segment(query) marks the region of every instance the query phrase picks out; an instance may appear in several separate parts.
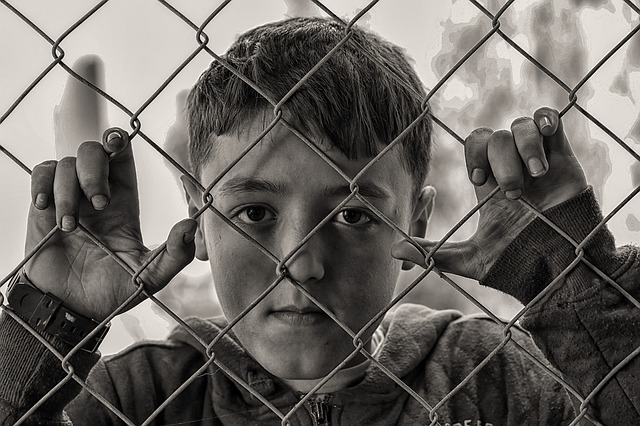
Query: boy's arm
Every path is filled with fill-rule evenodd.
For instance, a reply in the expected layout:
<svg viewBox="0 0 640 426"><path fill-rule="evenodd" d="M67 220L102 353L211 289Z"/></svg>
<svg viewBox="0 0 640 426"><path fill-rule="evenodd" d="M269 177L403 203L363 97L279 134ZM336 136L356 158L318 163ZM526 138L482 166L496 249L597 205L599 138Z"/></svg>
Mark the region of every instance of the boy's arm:
<svg viewBox="0 0 640 426"><path fill-rule="evenodd" d="M28 260L24 267L29 288L38 293L49 293L59 300L67 311L101 322L118 309L122 312L133 307L144 299L137 286L142 283L146 292L155 293L194 258L196 221L187 218L172 227L166 245L152 252L144 246L140 227L137 182L133 151L127 133L119 129L110 129L104 133L104 142L85 142L77 146L77 138L95 138L106 119L101 114L97 95L70 77L61 105L56 111L56 151L67 156L58 161L46 161L33 168L31 178L31 203L27 221L26 256ZM11 417L27 411L31 405L60 381L61 363L36 339L3 313L0 325L0 411L3 421L12 423ZM47 409L47 419L61 419L63 405L77 392L72 386L55 393L65 397L60 399L53 397ZM101 64L97 57L84 57L74 67L80 75L99 77ZM79 374L88 372L95 360L80 353L70 361ZM73 347L50 335L45 327L45 338L65 354ZM133 283L131 272L152 259L152 264L139 275L137 283ZM114 258L93 241L94 236L119 258ZM31 312L22 312L23 317L29 318Z"/></svg>
<svg viewBox="0 0 640 426"><path fill-rule="evenodd" d="M604 278L577 259L576 248L569 241L532 213L527 204L540 211L579 245L603 218L565 134L559 114L550 108L540 108L533 117L514 120L510 131L494 131L484 128L475 130L465 141L465 154L469 177L476 187L476 195L481 206L478 230L468 241L442 244L432 255L437 267L444 271L473 278L512 295L526 305L542 292L556 277L560 276L549 295L531 307L522 321L551 364L555 366L583 398L589 395L603 378L640 345L640 304L630 302ZM590 400L594 416L606 424L618 424L623 415L627 424L640 424L640 389L633 378L640 374L640 361L632 360L599 390L595 398ZM633 248L616 249L611 235L604 227L584 244L584 257L635 297L639 294L637 250ZM416 242L400 242L392 249L395 257L425 266L425 255L438 244L417 238ZM575 260L575 267L565 270Z"/></svg>
<svg viewBox="0 0 640 426"><path fill-rule="evenodd" d="M512 242L481 283L513 295L526 305L558 277L547 297L534 304L521 319L521 323L531 334L535 342L547 358L583 398L589 396L606 377L640 347L640 313L639 302L628 299L614 285L619 285L633 298L640 294L640 254L635 246L616 249L612 234L605 228L596 233L584 246L584 257L616 283L611 283L582 262L562 274L576 258L575 247L540 219L536 219ZM640 424L640 358L634 357L607 381L589 402L589 414L607 424ZM602 216L591 188L573 198L545 212L544 215L576 241L580 242L601 222ZM584 408L577 404L575 409L578 413Z"/></svg>
<svg viewBox="0 0 640 426"><path fill-rule="evenodd" d="M0 425L12 425L37 403L49 391L66 378L67 374L62 367L61 361L29 332L6 313L1 313L0 318ZM57 392L45 401L27 421L26 425L70 425L71 421L63 414L63 408L80 392L81 386L72 379ZM85 380L90 370L99 359L99 354L80 351L69 360L75 375ZM56 350L65 355L71 350L71 346L50 335L46 335L47 340ZM80 424L86 424L80 419L74 419Z"/></svg>

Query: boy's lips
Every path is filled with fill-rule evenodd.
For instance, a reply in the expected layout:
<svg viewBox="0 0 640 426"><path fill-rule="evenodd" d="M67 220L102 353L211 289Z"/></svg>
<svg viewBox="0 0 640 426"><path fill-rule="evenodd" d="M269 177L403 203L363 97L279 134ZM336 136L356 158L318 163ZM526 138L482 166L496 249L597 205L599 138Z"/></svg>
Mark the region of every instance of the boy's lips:
<svg viewBox="0 0 640 426"><path fill-rule="evenodd" d="M293 312L301 314L312 313L312 312L323 313L321 309L314 305L299 306L293 305L288 305L272 309L272 312Z"/></svg>
<svg viewBox="0 0 640 426"><path fill-rule="evenodd" d="M324 312L315 306L309 306L301 307L290 305L274 309L269 315L278 321L287 325L302 326L307 326L316 325L330 319Z"/></svg>

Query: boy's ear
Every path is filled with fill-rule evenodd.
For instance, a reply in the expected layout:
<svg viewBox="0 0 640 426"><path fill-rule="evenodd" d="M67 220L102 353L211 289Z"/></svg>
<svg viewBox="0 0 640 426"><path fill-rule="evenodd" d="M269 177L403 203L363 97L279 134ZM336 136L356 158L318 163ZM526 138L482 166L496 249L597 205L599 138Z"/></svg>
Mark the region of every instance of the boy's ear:
<svg viewBox="0 0 640 426"><path fill-rule="evenodd" d="M436 191L434 187L428 185L422 189L417 199L412 213L410 226L409 229L409 235L413 237L425 238L429 219L433 211L435 201ZM412 262L404 261L402 265L402 270L409 270L415 265Z"/></svg>
<svg viewBox="0 0 640 426"><path fill-rule="evenodd" d="M180 177L185 193L186 200L188 205L188 213L190 217L194 216L196 212L200 209L203 203L202 200L202 193L192 181L183 175ZM196 218L198 226L195 236L195 244L196 248L195 257L199 260L204 261L208 261L208 254L206 248L206 244L201 224L202 222L202 214Z"/></svg>

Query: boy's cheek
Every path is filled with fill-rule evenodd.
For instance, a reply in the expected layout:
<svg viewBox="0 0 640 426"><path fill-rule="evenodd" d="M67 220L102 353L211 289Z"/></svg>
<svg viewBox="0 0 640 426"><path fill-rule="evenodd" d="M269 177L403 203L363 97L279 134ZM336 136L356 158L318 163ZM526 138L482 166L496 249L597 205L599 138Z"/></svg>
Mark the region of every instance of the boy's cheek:
<svg viewBox="0 0 640 426"><path fill-rule="evenodd" d="M230 322L242 312L263 293L270 283L264 279L247 265L242 268L235 265L228 265L223 263L216 265L216 270L213 274L214 284L217 296L224 315ZM263 309L253 308L258 312L263 312ZM212 273L214 268L212 264Z"/></svg>
<svg viewBox="0 0 640 426"><path fill-rule="evenodd" d="M351 298L354 308L358 311L366 311L371 316L377 313L389 303L393 296L399 271L399 267L394 267L393 262L386 263L386 267L375 271L375 273L368 277L368 281L362 290L358 292L357 297Z"/></svg>
<svg viewBox="0 0 640 426"><path fill-rule="evenodd" d="M228 229L213 229L206 233L206 246L215 287L222 305L233 306L246 305L247 299L253 295L257 296L265 289L261 289L264 283L269 284L275 277L275 264L252 243L225 224Z"/></svg>
<svg viewBox="0 0 640 426"><path fill-rule="evenodd" d="M389 303L393 296L400 269L400 262L395 259L375 256L371 258L361 259L356 259L344 265L343 276L337 280L338 284L335 289L336 297L331 297L334 307L341 310L335 313L340 317L345 318L351 327L361 327L366 323Z"/></svg>

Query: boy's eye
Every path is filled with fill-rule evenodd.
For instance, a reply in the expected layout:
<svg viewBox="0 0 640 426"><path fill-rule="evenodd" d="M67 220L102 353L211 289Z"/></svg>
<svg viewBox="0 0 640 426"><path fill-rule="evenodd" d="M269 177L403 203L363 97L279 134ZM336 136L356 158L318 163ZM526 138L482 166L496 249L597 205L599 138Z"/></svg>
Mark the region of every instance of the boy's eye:
<svg viewBox="0 0 640 426"><path fill-rule="evenodd" d="M237 216L241 221L249 223L254 222L258 222L263 221L265 218L270 219L273 215L266 207L260 206L248 206L239 211Z"/></svg>
<svg viewBox="0 0 640 426"><path fill-rule="evenodd" d="M340 223L351 225L363 225L371 222L371 218L364 212L360 210L356 209L346 209L341 211L336 215L335 220Z"/></svg>

